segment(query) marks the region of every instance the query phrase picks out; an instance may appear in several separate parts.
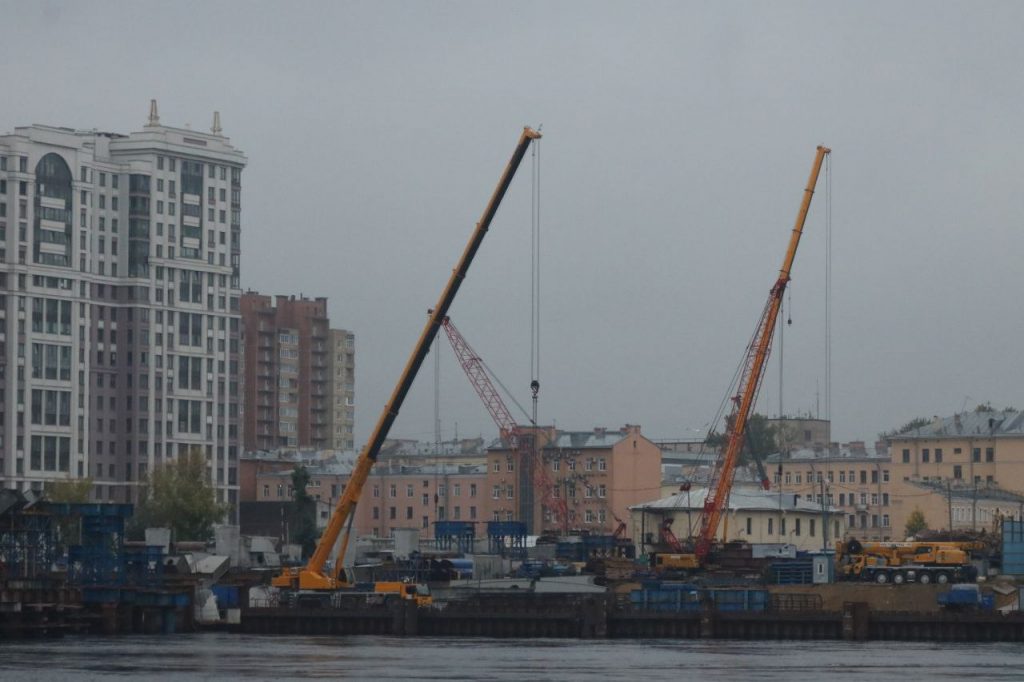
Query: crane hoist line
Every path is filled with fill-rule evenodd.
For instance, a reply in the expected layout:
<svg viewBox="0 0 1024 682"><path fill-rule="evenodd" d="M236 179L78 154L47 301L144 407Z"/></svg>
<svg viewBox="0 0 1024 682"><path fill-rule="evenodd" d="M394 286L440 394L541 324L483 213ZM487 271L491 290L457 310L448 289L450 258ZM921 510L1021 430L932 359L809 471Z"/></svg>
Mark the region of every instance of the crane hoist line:
<svg viewBox="0 0 1024 682"><path fill-rule="evenodd" d="M357 503L381 448L417 374L459 289L501 203L531 142L542 137L538 132L526 126L521 134L514 151L460 258L430 315L393 391L378 420L370 438L357 458L351 475L313 554L303 568L287 568L272 580L273 586L287 590L332 590L352 586L342 570ZM403 598L414 599L417 592L399 583L378 586L377 592L394 591ZM330 554L338 540L345 527L333 573L329 575L324 570Z"/></svg>

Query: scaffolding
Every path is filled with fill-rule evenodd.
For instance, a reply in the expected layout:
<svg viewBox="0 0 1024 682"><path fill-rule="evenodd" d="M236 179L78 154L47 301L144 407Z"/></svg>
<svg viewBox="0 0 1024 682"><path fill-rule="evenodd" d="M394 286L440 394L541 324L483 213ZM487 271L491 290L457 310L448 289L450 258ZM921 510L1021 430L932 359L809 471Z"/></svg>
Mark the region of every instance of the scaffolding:
<svg viewBox="0 0 1024 682"><path fill-rule="evenodd" d="M52 568L56 554L55 534L51 515L33 504L32 500L17 491L0 490L0 579L28 580L45 577Z"/></svg>

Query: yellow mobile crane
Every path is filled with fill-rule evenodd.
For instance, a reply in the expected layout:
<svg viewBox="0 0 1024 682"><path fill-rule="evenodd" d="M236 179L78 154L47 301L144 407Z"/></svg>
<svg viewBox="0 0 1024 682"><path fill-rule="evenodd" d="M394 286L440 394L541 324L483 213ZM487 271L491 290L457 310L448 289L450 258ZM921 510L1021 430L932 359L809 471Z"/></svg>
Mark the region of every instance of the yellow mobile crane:
<svg viewBox="0 0 1024 682"><path fill-rule="evenodd" d="M447 284L433 309L390 398L378 420L371 437L357 458L352 474L320 539L315 551L303 568L288 568L271 580L274 587L294 591L320 591L344 588L351 584L342 570L357 503L384 441L447 313L499 206L531 142L541 137L540 133L528 127L523 130L511 159L508 163L489 202ZM400 594L402 598L411 599L424 603L428 599L418 598L415 586L404 586L400 583L377 583L374 591ZM325 565L344 527L345 530L332 573L325 573Z"/></svg>

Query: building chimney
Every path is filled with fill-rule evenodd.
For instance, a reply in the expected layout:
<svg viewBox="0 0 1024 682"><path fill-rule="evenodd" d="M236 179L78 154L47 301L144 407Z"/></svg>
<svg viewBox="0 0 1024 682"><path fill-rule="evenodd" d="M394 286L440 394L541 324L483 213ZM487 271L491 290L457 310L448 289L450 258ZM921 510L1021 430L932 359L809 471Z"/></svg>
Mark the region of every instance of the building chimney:
<svg viewBox="0 0 1024 682"><path fill-rule="evenodd" d="M152 127L159 126L160 122L158 112L157 99L151 99L149 117L148 122L146 127Z"/></svg>
<svg viewBox="0 0 1024 682"><path fill-rule="evenodd" d="M218 136L222 134L222 129L220 119L220 115L219 111L214 111L213 116L213 122L211 127L211 131L213 135L218 135Z"/></svg>

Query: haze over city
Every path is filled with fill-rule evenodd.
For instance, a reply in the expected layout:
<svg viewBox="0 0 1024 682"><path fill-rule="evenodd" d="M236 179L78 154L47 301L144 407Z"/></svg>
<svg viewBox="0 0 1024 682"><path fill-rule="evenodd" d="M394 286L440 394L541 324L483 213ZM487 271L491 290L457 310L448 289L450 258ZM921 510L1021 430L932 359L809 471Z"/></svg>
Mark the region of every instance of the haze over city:
<svg viewBox="0 0 1024 682"><path fill-rule="evenodd" d="M364 442L524 125L540 126L541 332L540 421L574 429L639 423L650 438L700 437L716 411L775 279L817 144L832 147L832 414L825 415L825 185L820 183L794 269L785 327L785 412L831 417L834 440L870 439L917 416L946 415L982 402L1021 407L1019 374L1009 362L1024 331L1017 296L1024 210L1017 186L1024 164L1019 153L1024 11L1019 4L628 3L305 3L3 3L2 62L32 64L32 69L5 69L0 131L34 123L128 132L141 129L153 98L166 125L208 129L215 109L231 142L247 154L241 286L263 292L329 297L331 323L356 333L356 445ZM530 166L525 163L450 313L464 334L521 402L528 401L530 337ZM442 338L441 411L444 438L496 433ZM434 434L433 374L425 367L391 434L430 440ZM778 362L773 359L758 411L779 412Z"/></svg>

